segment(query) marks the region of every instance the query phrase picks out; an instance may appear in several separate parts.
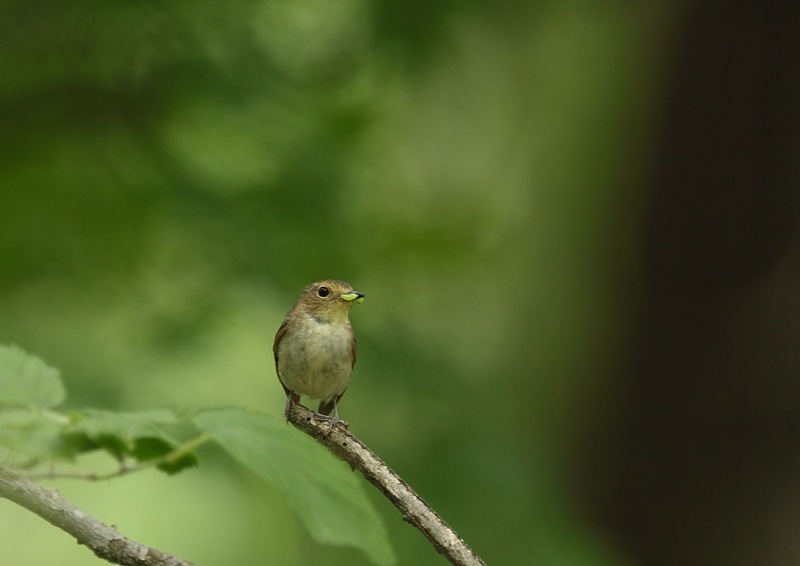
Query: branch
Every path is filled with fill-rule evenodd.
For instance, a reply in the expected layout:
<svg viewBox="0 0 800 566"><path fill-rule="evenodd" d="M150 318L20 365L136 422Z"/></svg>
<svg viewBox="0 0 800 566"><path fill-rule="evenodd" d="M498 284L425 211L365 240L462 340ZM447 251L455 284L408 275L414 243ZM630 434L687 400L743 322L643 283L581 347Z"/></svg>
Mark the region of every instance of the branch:
<svg viewBox="0 0 800 566"><path fill-rule="evenodd" d="M159 466L163 464L171 464L183 457L192 453L200 446L212 438L209 433L203 433L186 442L167 453L148 460L142 461L132 466L126 465L125 461L120 461L120 466L117 470L106 473L91 472L87 473L75 472L61 472L54 469L47 472L26 474L27 479L78 479L95 482L118 478L126 475Z"/></svg>
<svg viewBox="0 0 800 566"><path fill-rule="evenodd" d="M343 427L337 425L330 429L330 420L323 417L294 402L290 407L287 414L287 420L297 428L313 437L359 472L382 492L403 515L404 519L423 533L439 553L444 555L451 563L460 566L485 566L484 562L448 524L430 507L392 470L373 452L362 442Z"/></svg>
<svg viewBox="0 0 800 566"><path fill-rule="evenodd" d="M88 547L99 557L109 562L126 566L193 566L189 562L143 545L119 534L116 529L103 523L66 501L56 490L45 488L4 467L0 467L0 496L14 502L37 515L76 538L78 543Z"/></svg>

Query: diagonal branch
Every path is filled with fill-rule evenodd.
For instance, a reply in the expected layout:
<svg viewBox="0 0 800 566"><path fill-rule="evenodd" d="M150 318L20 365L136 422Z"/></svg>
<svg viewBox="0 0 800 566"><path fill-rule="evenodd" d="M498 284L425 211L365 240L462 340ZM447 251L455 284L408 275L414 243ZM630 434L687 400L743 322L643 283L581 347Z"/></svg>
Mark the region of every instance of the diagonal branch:
<svg viewBox="0 0 800 566"><path fill-rule="evenodd" d="M189 562L141 544L119 534L116 529L103 523L73 505L62 497L56 490L45 488L6 468L0 466L0 496L14 502L37 515L76 538L78 543L88 547L99 557L109 562L126 566L193 566Z"/></svg>
<svg viewBox="0 0 800 566"><path fill-rule="evenodd" d="M337 425L330 429L330 420L325 418L296 403L291 405L287 413L287 420L297 428L311 436L331 450L334 454L362 473L365 478L379 489L398 509L403 515L404 519L423 533L430 541L438 552L442 554L453 564L461 566L485 566L485 564L456 532L430 507L392 470L373 452L362 442L343 427Z"/></svg>

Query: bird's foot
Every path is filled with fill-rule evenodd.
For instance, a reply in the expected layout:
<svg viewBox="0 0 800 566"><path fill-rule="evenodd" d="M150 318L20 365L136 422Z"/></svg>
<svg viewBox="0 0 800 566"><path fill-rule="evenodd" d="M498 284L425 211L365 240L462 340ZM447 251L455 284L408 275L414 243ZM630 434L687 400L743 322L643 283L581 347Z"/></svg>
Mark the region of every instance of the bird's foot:
<svg viewBox="0 0 800 566"><path fill-rule="evenodd" d="M339 427L344 431L348 430L349 424L345 421L341 419L337 416L333 416L325 415L319 413L315 413L315 417L319 420L328 423L328 434L330 434L335 426Z"/></svg>
<svg viewBox="0 0 800 566"><path fill-rule="evenodd" d="M292 392L287 397L284 416L286 421L289 422L289 417L291 409L294 404L299 404L300 399L298 395Z"/></svg>

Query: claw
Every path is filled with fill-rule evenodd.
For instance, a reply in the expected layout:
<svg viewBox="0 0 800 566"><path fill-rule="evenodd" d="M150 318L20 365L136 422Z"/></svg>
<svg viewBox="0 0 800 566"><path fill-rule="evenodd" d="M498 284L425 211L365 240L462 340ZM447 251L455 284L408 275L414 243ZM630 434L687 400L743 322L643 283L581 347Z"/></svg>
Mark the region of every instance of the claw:
<svg viewBox="0 0 800 566"><path fill-rule="evenodd" d="M342 430L347 430L349 426L347 422L339 418L338 415L331 416L325 415L319 413L315 413L316 418L321 421L328 421L328 430L327 434L329 435L332 431L334 427L339 425L344 429Z"/></svg>
<svg viewBox="0 0 800 566"><path fill-rule="evenodd" d="M289 416L291 409L295 403L299 403L299 395L291 391L287 397L284 416L287 423L289 420Z"/></svg>

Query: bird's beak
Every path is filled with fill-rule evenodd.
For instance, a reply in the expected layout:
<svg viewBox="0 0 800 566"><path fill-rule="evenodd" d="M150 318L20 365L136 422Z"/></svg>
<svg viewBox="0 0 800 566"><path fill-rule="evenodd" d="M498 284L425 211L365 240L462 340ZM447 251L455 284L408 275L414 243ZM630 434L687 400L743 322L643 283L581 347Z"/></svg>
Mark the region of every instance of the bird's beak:
<svg viewBox="0 0 800 566"><path fill-rule="evenodd" d="M362 303L364 299L364 294L360 292L356 291L350 291L349 293L341 295L341 298L346 301L354 301L354 300L358 303Z"/></svg>

